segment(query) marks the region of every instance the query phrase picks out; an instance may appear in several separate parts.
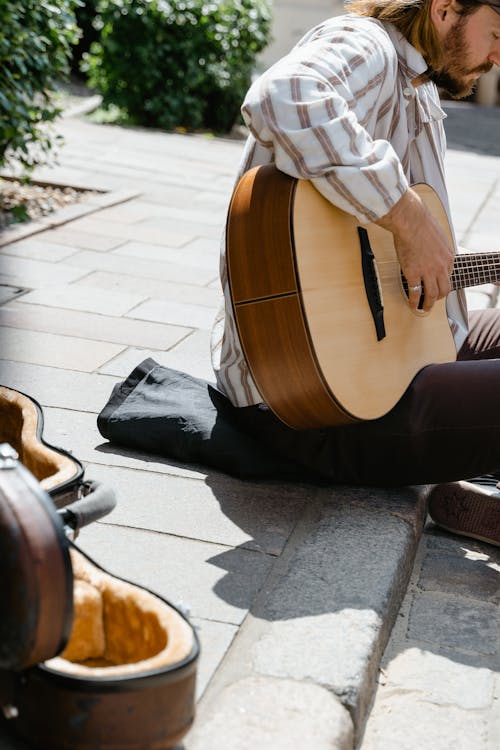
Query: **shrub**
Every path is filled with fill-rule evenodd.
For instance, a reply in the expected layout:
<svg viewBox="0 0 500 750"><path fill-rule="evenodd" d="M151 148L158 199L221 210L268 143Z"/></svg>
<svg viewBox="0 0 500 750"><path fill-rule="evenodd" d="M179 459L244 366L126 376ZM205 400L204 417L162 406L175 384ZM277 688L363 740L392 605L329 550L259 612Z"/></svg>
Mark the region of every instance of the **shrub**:
<svg viewBox="0 0 500 750"><path fill-rule="evenodd" d="M97 6L98 0L80 0L80 5L75 8L76 23L80 31L80 37L73 50L71 65L72 73L79 77L82 76L80 65L84 54L88 52L92 43L98 40L99 35L93 24L94 18L97 12Z"/></svg>
<svg viewBox="0 0 500 750"><path fill-rule="evenodd" d="M98 89L106 103L112 103L126 110L136 122L169 130L179 126L193 129L204 127L224 132L228 131L237 119L241 102L250 82L257 54L268 44L270 31L270 12L267 0L99 0L97 22L101 29L100 41L92 46L87 60L90 84Z"/></svg>
<svg viewBox="0 0 500 750"><path fill-rule="evenodd" d="M71 44L76 41L77 35L73 10L78 0L0 0L0 137L0 166L15 158L26 168L46 160L46 156L53 146L53 140L45 125L55 119L59 111L50 98L50 90L55 86L55 80L68 73Z"/></svg>

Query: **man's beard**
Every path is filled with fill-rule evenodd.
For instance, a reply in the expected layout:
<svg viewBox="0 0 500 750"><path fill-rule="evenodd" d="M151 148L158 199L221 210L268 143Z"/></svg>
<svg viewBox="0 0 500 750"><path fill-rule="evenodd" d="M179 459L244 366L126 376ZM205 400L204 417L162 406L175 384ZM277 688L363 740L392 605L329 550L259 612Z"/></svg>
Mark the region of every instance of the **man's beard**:
<svg viewBox="0 0 500 750"><path fill-rule="evenodd" d="M454 26L448 31L443 44L445 50L443 63L439 70L430 70L430 77L436 85L444 89L452 98L459 99L469 96L475 88L476 80L465 80L472 74L479 74L488 72L492 67L493 63L488 63L472 68L468 67L467 62L469 55L469 49L465 37L465 25L468 17L464 16L460 18Z"/></svg>

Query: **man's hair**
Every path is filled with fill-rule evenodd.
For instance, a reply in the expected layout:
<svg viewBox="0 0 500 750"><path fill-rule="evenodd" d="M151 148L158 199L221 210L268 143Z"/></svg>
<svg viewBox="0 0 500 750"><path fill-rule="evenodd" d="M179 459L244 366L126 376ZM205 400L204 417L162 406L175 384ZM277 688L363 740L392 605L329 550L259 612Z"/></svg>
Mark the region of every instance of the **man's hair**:
<svg viewBox="0 0 500 750"><path fill-rule="evenodd" d="M439 69L442 51L437 34L430 17L430 8L432 0L346 0L346 10L361 16L371 17L392 23L403 35L423 56L429 66L435 70ZM456 0L457 12L464 17L473 13L482 5L481 0Z"/></svg>

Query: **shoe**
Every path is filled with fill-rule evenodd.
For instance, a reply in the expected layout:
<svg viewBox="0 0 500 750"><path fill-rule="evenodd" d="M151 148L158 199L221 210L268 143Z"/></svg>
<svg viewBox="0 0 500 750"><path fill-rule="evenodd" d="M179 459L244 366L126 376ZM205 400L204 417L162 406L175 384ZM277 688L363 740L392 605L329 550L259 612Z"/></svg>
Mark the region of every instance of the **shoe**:
<svg viewBox="0 0 500 750"><path fill-rule="evenodd" d="M452 533L469 537L500 547L500 493L498 480L487 476L476 480L455 482L436 485L430 492L428 503L428 512L433 521L439 526Z"/></svg>

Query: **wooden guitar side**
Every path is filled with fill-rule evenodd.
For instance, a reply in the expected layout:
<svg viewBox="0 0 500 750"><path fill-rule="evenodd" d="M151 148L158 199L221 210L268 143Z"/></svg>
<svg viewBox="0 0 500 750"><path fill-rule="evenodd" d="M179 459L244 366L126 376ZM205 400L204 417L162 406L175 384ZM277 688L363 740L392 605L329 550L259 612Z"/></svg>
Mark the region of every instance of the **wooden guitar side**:
<svg viewBox="0 0 500 750"><path fill-rule="evenodd" d="M297 181L270 166L252 169L244 175L235 190L230 207L226 234L228 271L234 314L243 351L254 380L265 402L284 423L297 429L328 424L332 425L351 421L350 415L339 405L322 377L315 360L301 302L294 260L291 215Z"/></svg>

